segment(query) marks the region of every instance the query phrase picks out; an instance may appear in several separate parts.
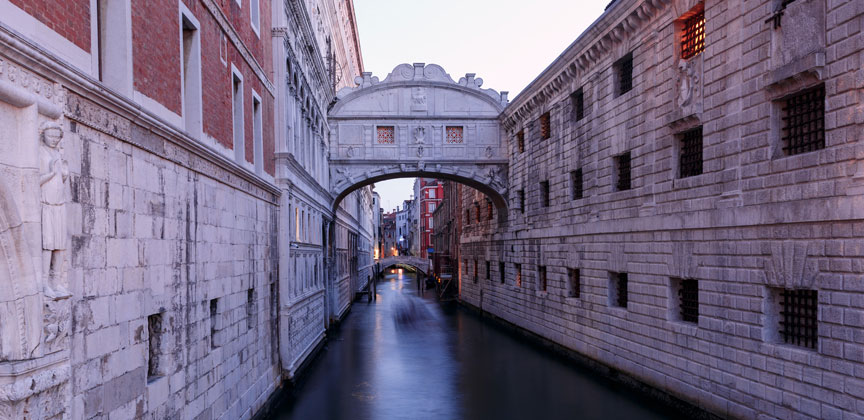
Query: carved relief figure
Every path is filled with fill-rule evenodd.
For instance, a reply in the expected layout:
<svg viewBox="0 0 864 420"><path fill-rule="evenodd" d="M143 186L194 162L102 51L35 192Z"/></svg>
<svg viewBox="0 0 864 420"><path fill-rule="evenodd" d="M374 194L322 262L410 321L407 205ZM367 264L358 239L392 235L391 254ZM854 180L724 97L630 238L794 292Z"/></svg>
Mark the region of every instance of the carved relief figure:
<svg viewBox="0 0 864 420"><path fill-rule="evenodd" d="M63 137L63 130L59 125L53 122L46 122L41 125L40 166L42 241L43 254L42 259L43 265L44 291L45 295L51 298L63 298L71 295L63 285L65 270L65 259L67 228L66 223L66 183L69 174L67 162L61 156L59 144Z"/></svg>
<svg viewBox="0 0 864 420"><path fill-rule="evenodd" d="M421 87L416 87L412 89L411 103L412 103L411 109L414 111L422 111L427 109L427 99L425 89Z"/></svg>
<svg viewBox="0 0 864 420"><path fill-rule="evenodd" d="M691 61L686 61L682 60L678 65L680 82L678 96L678 103L679 107L683 107L689 105L694 95L697 86L699 82L694 66Z"/></svg>
<svg viewBox="0 0 864 420"><path fill-rule="evenodd" d="M415 128L414 133L415 143L420 144L424 144L425 142L425 127L419 127Z"/></svg>

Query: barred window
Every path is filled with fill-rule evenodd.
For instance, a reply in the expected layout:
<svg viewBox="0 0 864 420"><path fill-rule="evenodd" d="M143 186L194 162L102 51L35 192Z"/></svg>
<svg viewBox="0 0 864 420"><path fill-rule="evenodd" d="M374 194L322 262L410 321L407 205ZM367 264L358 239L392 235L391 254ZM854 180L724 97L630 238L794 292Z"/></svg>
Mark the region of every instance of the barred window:
<svg viewBox="0 0 864 420"><path fill-rule="evenodd" d="M581 168L574 171L571 171L570 176L571 183L572 199L574 200L583 198L583 173Z"/></svg>
<svg viewBox="0 0 864 420"><path fill-rule="evenodd" d="M576 298L580 298L581 280L581 276L580 269L568 269L568 278L569 282L568 297Z"/></svg>
<svg viewBox="0 0 864 420"><path fill-rule="evenodd" d="M783 149L787 156L818 150L825 148L825 89L824 84L795 94L783 101L782 115L783 137Z"/></svg>
<svg viewBox="0 0 864 420"><path fill-rule="evenodd" d="M572 117L574 121L581 121L584 117L584 95L583 88L581 88L572 94L571 93L572 113Z"/></svg>
<svg viewBox="0 0 864 420"><path fill-rule="evenodd" d="M518 190L517 195L518 203L518 207L520 211L520 212L524 214L525 210L525 197L524 190Z"/></svg>
<svg viewBox="0 0 864 420"><path fill-rule="evenodd" d="M546 291L547 289L547 270L546 266L539 266L538 269L538 287L540 291Z"/></svg>
<svg viewBox="0 0 864 420"><path fill-rule="evenodd" d="M618 95L622 95L632 90L633 84L632 78L633 74L633 58L632 53L629 53L617 61L614 66L617 78L617 85Z"/></svg>
<svg viewBox="0 0 864 420"><path fill-rule="evenodd" d="M784 343L813 349L817 349L818 333L817 319L818 313L818 294L816 290L796 289L784 289L780 292L779 333Z"/></svg>
<svg viewBox="0 0 864 420"><path fill-rule="evenodd" d="M701 126L685 132L680 135L680 150L679 173L680 178L682 178L699 175L703 174L703 130Z"/></svg>
<svg viewBox="0 0 864 420"><path fill-rule="evenodd" d="M540 184L541 202L544 207L550 207L550 188L549 181L542 181Z"/></svg>
<svg viewBox="0 0 864 420"><path fill-rule="evenodd" d="M395 144L395 130L393 126L377 126L377 144Z"/></svg>
<svg viewBox="0 0 864 420"><path fill-rule="evenodd" d="M504 284L506 280L505 273L506 275L505 268L505 263L503 262L499 262L499 268L500 284Z"/></svg>
<svg viewBox="0 0 864 420"><path fill-rule="evenodd" d="M518 149L519 153L523 153L524 151L524 130L520 130L516 135Z"/></svg>
<svg viewBox="0 0 864 420"><path fill-rule="evenodd" d="M445 140L447 144L459 144L463 143L463 126L446 126L446 138Z"/></svg>
<svg viewBox="0 0 864 420"><path fill-rule="evenodd" d="M628 303L628 273L610 273L609 292L610 305L626 308Z"/></svg>
<svg viewBox="0 0 864 420"><path fill-rule="evenodd" d="M681 43L681 59L687 59L694 57L703 51L705 46L705 19L704 10L701 10L694 15L683 21L683 29Z"/></svg>
<svg viewBox="0 0 864 420"><path fill-rule="evenodd" d="M688 322L698 323L699 310L698 289L698 281L694 279L683 279L678 281L678 286L679 312L680 320Z"/></svg>
<svg viewBox="0 0 864 420"><path fill-rule="evenodd" d="M521 288L522 284L522 279L521 264L515 264L516 276L516 286Z"/></svg>
<svg viewBox="0 0 864 420"><path fill-rule="evenodd" d="M616 187L618 191L622 191L631 189L631 153L629 151L616 157L617 167L617 178Z"/></svg>
<svg viewBox="0 0 864 420"><path fill-rule="evenodd" d="M546 112L540 116L540 123L541 139L549 139L551 136L551 122L550 113Z"/></svg>

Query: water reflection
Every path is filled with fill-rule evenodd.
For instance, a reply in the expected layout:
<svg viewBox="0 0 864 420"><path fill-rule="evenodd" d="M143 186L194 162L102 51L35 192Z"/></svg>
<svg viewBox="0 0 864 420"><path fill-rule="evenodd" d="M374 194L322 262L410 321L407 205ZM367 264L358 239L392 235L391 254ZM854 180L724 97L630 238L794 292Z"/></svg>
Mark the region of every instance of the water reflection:
<svg viewBox="0 0 864 420"><path fill-rule="evenodd" d="M386 275L379 287L378 301L369 304L357 302L339 330L333 333L322 356L312 364L303 381L282 403L274 417L281 420L336 419L640 419L662 418L661 411L625 392L611 388L595 378L533 346L519 340L475 316L451 307L443 308L434 300L432 292L417 294L414 274L394 272Z"/></svg>

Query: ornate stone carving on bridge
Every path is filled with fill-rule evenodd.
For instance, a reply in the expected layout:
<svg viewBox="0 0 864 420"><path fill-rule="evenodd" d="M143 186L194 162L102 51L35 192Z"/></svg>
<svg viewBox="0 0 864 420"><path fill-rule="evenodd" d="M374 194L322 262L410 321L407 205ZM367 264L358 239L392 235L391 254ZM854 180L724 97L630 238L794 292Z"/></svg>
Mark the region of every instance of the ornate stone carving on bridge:
<svg viewBox="0 0 864 420"><path fill-rule="evenodd" d="M507 103L506 95L493 90L481 88L483 81L471 72L457 82L439 66L433 64L415 63L398 65L382 82L368 72L355 79L357 86L340 90L329 115L332 131L330 156L342 157L331 160L331 192L336 198L334 206L352 190L371 183L387 179L418 176L457 180L485 192L498 207L506 207L508 163L506 145L500 126L499 117ZM393 131L393 143L380 144L375 135L382 127ZM461 142L448 142L446 136L448 130L460 133Z"/></svg>

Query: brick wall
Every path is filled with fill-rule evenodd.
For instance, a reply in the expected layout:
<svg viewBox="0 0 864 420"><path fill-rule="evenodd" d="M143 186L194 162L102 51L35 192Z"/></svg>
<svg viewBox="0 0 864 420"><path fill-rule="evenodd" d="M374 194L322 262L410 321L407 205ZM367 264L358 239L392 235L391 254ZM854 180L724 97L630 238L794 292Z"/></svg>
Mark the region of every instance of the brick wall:
<svg viewBox="0 0 864 420"><path fill-rule="evenodd" d="M158 102L169 110L179 115L181 114L181 76L179 10L176 0L153 0L151 1L135 1L132 5L132 43L134 83L135 90Z"/></svg>
<svg viewBox="0 0 864 420"><path fill-rule="evenodd" d="M90 0L11 0L9 1L85 51L89 52L91 47L90 30Z"/></svg>
<svg viewBox="0 0 864 420"><path fill-rule="evenodd" d="M768 22L776 2L706 1L705 6L707 38L705 51L689 63L698 77L690 103L684 101L675 20L699 4L693 1L675 1L623 32L623 41L610 40L567 78L567 67L598 40L586 35L511 103L504 116L511 148L510 191L525 190L526 213L519 212L516 194L511 194L508 225L485 222L465 224L462 239L462 300L720 415L744 418L835 418L864 414L858 372L864 365L858 335L864 315L864 295L858 285L864 277L864 252L859 238L864 229L858 205L864 179L860 176L861 96L859 25L864 10L852 4L797 0L788 6L779 29ZM823 82L826 88L825 149L789 156L782 153L780 114L783 97ZM814 349L778 342L776 291L785 288L818 291L818 346ZM678 177L680 132L702 125L704 174L685 178ZM677 278L698 279L699 318L697 324L677 320ZM616 59L633 52L633 90L616 94ZM611 31L642 2L617 1L598 25ZM632 157L632 189L617 192L616 156L629 151ZM628 301L625 307L616 307L615 273L628 273ZM585 119L573 119L570 94L581 87L585 93ZM584 198L573 200L570 171L583 168ZM568 269L581 269L580 298L569 297ZM551 138L541 139L539 117L551 113ZM547 266L547 291L538 286L538 266ZM541 180L550 182L550 206L541 200ZM463 207L483 198L470 189L463 194ZM525 129L525 153L519 153L514 133ZM506 284L498 283L497 261L505 261ZM515 285L515 264L521 264L522 287ZM491 261L492 281L485 281L484 261ZM480 265L478 283L473 282L474 260Z"/></svg>

